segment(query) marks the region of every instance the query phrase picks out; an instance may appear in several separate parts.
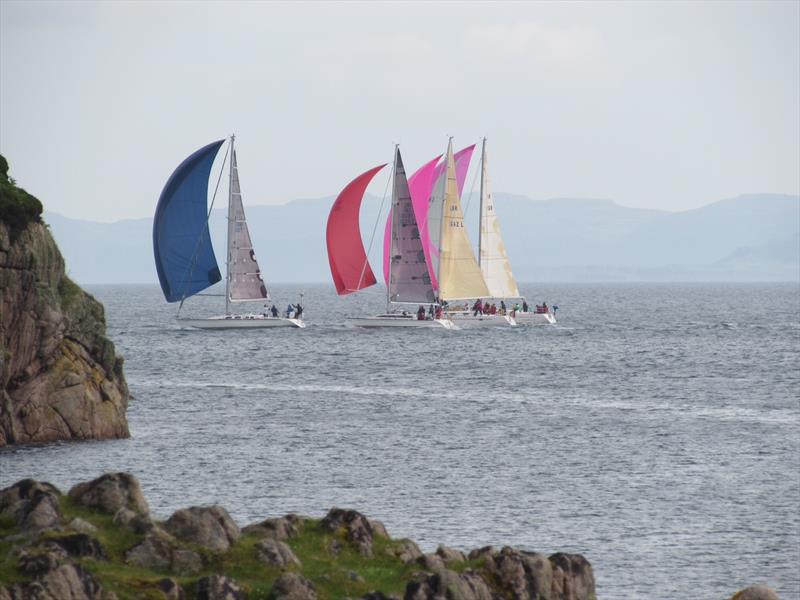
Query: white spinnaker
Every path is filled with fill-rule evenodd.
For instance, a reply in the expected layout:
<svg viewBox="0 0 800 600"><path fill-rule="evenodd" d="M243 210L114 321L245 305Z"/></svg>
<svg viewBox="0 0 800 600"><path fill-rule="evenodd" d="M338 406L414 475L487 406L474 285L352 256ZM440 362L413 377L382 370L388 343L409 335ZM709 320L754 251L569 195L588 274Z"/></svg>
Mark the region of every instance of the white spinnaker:
<svg viewBox="0 0 800 600"><path fill-rule="evenodd" d="M511 269L501 234L499 221L494 208L488 173L486 151L484 139L482 151L481 170L481 204L480 227L479 256L481 271L491 297L498 298L519 298L519 290Z"/></svg>
<svg viewBox="0 0 800 600"><path fill-rule="evenodd" d="M258 300L267 298L268 294L254 252L245 217L239 181L236 154L235 150L231 156L232 166L229 213L228 266L229 289L230 299L235 301Z"/></svg>

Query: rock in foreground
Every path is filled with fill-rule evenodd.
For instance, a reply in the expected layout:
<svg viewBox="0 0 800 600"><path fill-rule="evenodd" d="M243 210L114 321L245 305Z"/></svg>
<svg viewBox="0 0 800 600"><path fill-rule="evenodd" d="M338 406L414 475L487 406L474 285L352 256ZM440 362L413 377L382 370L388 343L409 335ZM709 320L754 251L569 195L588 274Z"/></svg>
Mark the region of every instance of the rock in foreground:
<svg viewBox="0 0 800 600"><path fill-rule="evenodd" d="M434 554L423 554L412 540L391 540L383 524L353 510L333 509L320 520L293 515L268 519L240 528L222 507L194 507L178 510L165 522L152 518L135 476L117 472L74 486L67 495L48 483L25 480L0 491L0 600L42 599L99 600L122 600L126 598L225 599L265 598L287 600L500 600L595 600L592 566L581 555L557 554L550 556L508 548L480 548L467 554L441 545Z"/></svg>

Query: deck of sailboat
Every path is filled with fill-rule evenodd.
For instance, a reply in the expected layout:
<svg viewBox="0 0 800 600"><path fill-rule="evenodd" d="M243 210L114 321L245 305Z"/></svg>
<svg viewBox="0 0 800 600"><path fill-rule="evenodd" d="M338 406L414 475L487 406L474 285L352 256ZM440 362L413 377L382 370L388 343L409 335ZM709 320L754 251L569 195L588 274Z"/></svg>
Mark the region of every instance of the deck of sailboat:
<svg viewBox="0 0 800 600"><path fill-rule="evenodd" d="M472 312L468 311L446 311L445 315L455 323L460 328L491 327L498 327L517 326L518 324L514 318L510 315L490 314L480 314L476 315Z"/></svg>
<svg viewBox="0 0 800 600"><path fill-rule="evenodd" d="M535 325L556 324L557 322L555 317L551 312L543 313L539 313L531 311L529 312L523 312L519 311L515 313L515 319L519 325Z"/></svg>
<svg viewBox="0 0 800 600"><path fill-rule="evenodd" d="M179 318L178 323L182 326L203 329L232 329L263 328L282 327L305 328L306 326L303 320L292 318L286 318L266 316L261 314L238 314L236 315L223 315L206 318L197 319L185 318Z"/></svg>
<svg viewBox="0 0 800 600"><path fill-rule="evenodd" d="M459 329L450 319L418 319L415 315L398 313L386 313L380 315L364 317L354 317L348 319L348 324L357 327L372 328L391 327L432 328Z"/></svg>

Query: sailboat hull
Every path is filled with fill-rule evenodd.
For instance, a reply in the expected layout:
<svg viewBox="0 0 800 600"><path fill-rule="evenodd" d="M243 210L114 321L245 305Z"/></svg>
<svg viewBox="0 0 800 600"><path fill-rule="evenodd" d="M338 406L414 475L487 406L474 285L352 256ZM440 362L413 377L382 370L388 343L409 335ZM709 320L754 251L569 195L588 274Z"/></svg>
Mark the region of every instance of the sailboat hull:
<svg viewBox="0 0 800 600"><path fill-rule="evenodd" d="M249 314L245 315L237 315L217 316L204 319L178 319L178 323L182 326L203 329L240 329L261 328L284 327L305 328L305 323L300 319L273 317L255 314Z"/></svg>
<svg viewBox="0 0 800 600"><path fill-rule="evenodd" d="M459 329L451 320L447 319L418 320L414 315L390 314L381 315L348 319L348 323L353 326L368 328L397 327Z"/></svg>
<svg viewBox="0 0 800 600"><path fill-rule="evenodd" d="M475 315L470 312L460 312L458 313L447 313L448 317L460 328L465 329L469 328L492 327L510 327L518 326L515 318L508 315Z"/></svg>
<svg viewBox="0 0 800 600"><path fill-rule="evenodd" d="M556 324L557 322L555 316L551 313L521 312L517 312L515 318L518 325L539 325Z"/></svg>

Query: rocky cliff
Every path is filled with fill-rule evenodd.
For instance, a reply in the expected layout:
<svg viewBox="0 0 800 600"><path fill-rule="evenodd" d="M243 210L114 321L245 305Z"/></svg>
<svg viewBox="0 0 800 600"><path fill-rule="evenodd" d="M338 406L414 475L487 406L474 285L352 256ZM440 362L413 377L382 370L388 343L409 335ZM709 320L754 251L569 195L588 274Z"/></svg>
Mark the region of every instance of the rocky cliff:
<svg viewBox="0 0 800 600"><path fill-rule="evenodd" d="M129 395L122 368L122 358L116 355L113 343L105 337L104 307L66 276L64 261L47 227L39 221L38 212L28 210L31 198L8 177L6 161L0 158L0 315L0 445L58 440L116 438L129 436L126 414Z"/></svg>

